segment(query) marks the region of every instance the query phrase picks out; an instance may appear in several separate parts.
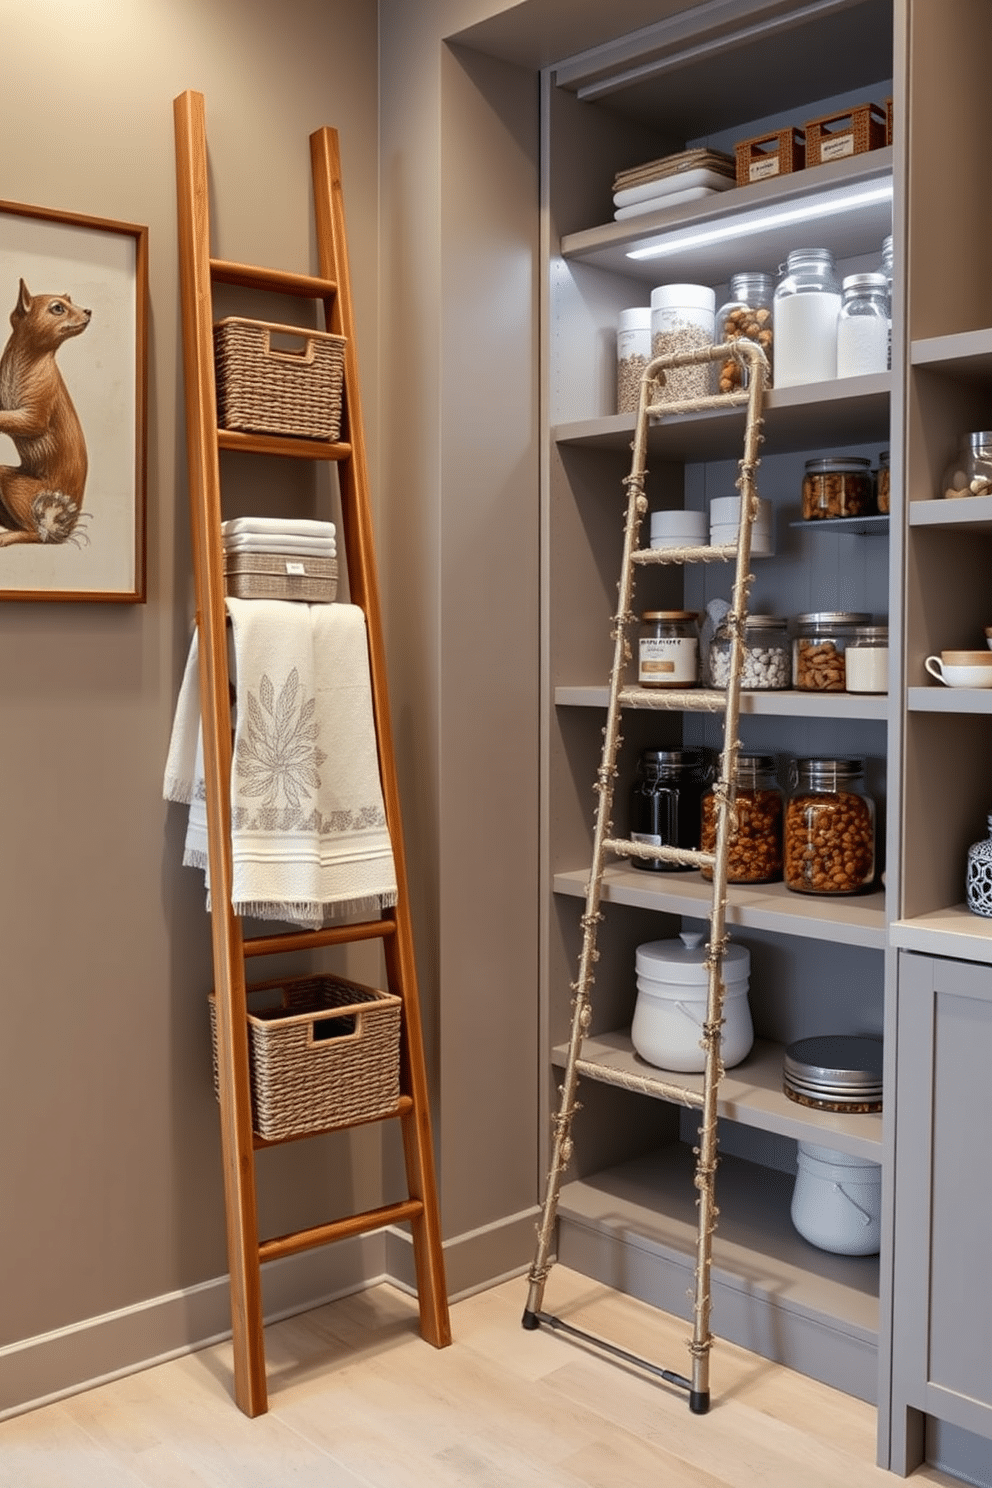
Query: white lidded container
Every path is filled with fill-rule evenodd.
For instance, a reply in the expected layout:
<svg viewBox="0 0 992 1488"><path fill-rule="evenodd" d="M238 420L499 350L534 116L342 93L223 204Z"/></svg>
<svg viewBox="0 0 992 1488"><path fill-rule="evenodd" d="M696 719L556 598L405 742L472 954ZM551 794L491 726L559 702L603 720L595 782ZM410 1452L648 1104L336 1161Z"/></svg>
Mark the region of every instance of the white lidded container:
<svg viewBox="0 0 992 1488"><path fill-rule="evenodd" d="M635 958L637 994L631 1032L634 1049L649 1064L668 1071L701 1072L706 1067L702 1041L707 1005L708 983L707 959L709 952L701 933L683 932L679 938L645 943L637 948ZM727 944L723 965L725 993L721 1053L725 1068L742 1062L752 1047L754 1035L748 999L750 952L743 945Z"/></svg>
<svg viewBox="0 0 992 1488"><path fill-rule="evenodd" d="M797 1176L791 1204L791 1216L794 1227L809 1242L823 1250L846 1255L871 1255L879 1252L881 1232L881 1165L870 1160L800 1140L797 1145Z"/></svg>
<svg viewBox="0 0 992 1488"><path fill-rule="evenodd" d="M652 512L650 518L650 546L656 548L690 546L705 546L708 534L706 513L701 511L677 509Z"/></svg>
<svg viewBox="0 0 992 1488"><path fill-rule="evenodd" d="M670 284L654 288L651 297L652 357L697 352L713 345L715 320L715 291L709 287L693 284ZM713 363L704 363L669 369L663 376L658 393L658 402L698 399L710 395Z"/></svg>

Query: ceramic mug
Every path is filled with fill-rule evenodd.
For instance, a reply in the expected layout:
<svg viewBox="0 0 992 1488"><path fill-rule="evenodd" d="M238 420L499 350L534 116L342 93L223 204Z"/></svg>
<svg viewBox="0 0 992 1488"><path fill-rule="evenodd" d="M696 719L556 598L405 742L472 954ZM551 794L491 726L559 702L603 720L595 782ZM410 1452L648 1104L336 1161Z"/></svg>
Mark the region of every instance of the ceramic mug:
<svg viewBox="0 0 992 1488"><path fill-rule="evenodd" d="M992 651L942 651L939 656L928 656L925 660L925 667L929 674L947 686L954 687L987 688L992 687Z"/></svg>

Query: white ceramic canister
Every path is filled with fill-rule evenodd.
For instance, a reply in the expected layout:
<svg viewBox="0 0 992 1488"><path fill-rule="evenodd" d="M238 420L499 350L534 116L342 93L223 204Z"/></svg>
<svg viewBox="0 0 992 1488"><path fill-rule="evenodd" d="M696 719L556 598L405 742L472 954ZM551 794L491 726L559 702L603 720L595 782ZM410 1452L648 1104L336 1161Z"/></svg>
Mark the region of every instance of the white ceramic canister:
<svg viewBox="0 0 992 1488"><path fill-rule="evenodd" d="M650 546L654 548L689 546L705 546L707 539L707 517L703 511L676 509L651 512L650 521Z"/></svg>
<svg viewBox="0 0 992 1488"><path fill-rule="evenodd" d="M810 1143L797 1143L797 1175L791 1205L791 1216L794 1227L809 1242L821 1249L844 1255L871 1255L879 1252L881 1227L881 1166L869 1160Z"/></svg>
<svg viewBox="0 0 992 1488"><path fill-rule="evenodd" d="M706 1065L702 1041L708 990L707 950L702 933L683 932L679 938L649 942L637 947L635 958L637 994L631 1032L634 1050L651 1065L668 1071L701 1072ZM744 945L728 944L722 965L725 990L721 1051L725 1068L741 1063L752 1047L754 1035L748 999L750 953Z"/></svg>

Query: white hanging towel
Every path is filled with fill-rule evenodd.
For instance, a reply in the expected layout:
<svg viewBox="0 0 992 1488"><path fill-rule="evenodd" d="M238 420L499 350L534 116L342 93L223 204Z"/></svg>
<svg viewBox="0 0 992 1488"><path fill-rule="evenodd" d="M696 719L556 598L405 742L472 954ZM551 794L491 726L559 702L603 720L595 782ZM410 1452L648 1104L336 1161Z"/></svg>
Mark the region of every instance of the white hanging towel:
<svg viewBox="0 0 992 1488"><path fill-rule="evenodd" d="M346 916L373 917L397 902L395 867L385 817L374 730L365 617L357 606L229 599L237 701L231 787L233 906L236 913L315 929ZM165 797L191 804L184 863L208 869L204 850L202 770L196 740L199 717L195 636L179 698L166 768Z"/></svg>

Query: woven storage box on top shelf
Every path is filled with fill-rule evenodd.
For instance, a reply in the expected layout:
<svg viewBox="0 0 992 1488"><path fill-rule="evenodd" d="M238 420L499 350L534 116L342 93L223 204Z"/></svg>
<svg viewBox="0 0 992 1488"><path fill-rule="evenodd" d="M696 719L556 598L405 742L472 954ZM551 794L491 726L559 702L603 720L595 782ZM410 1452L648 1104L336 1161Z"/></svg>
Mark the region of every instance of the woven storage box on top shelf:
<svg viewBox="0 0 992 1488"><path fill-rule="evenodd" d="M330 975L261 983L248 989L248 1021L253 1127L262 1139L277 1140L383 1118L395 1110L399 1100L401 999L393 994L373 989ZM215 1092L218 1088L216 994L209 993Z"/></svg>
<svg viewBox="0 0 992 1488"><path fill-rule="evenodd" d="M219 424L224 429L337 441L341 425L345 338L326 332L230 317L214 325L214 346Z"/></svg>
<svg viewBox="0 0 992 1488"><path fill-rule="evenodd" d="M225 554L225 586L227 595L247 599L261 599L265 598L332 603L336 598L338 583L338 564L337 559L279 554L234 552Z"/></svg>
<svg viewBox="0 0 992 1488"><path fill-rule="evenodd" d="M736 180L738 186L750 184L770 177L801 170L806 162L805 145L802 131L794 126L739 142L735 146Z"/></svg>
<svg viewBox="0 0 992 1488"><path fill-rule="evenodd" d="M867 103L807 122L805 126L806 148L806 163L808 167L862 153L884 146L886 142L886 115L884 109L873 103Z"/></svg>

